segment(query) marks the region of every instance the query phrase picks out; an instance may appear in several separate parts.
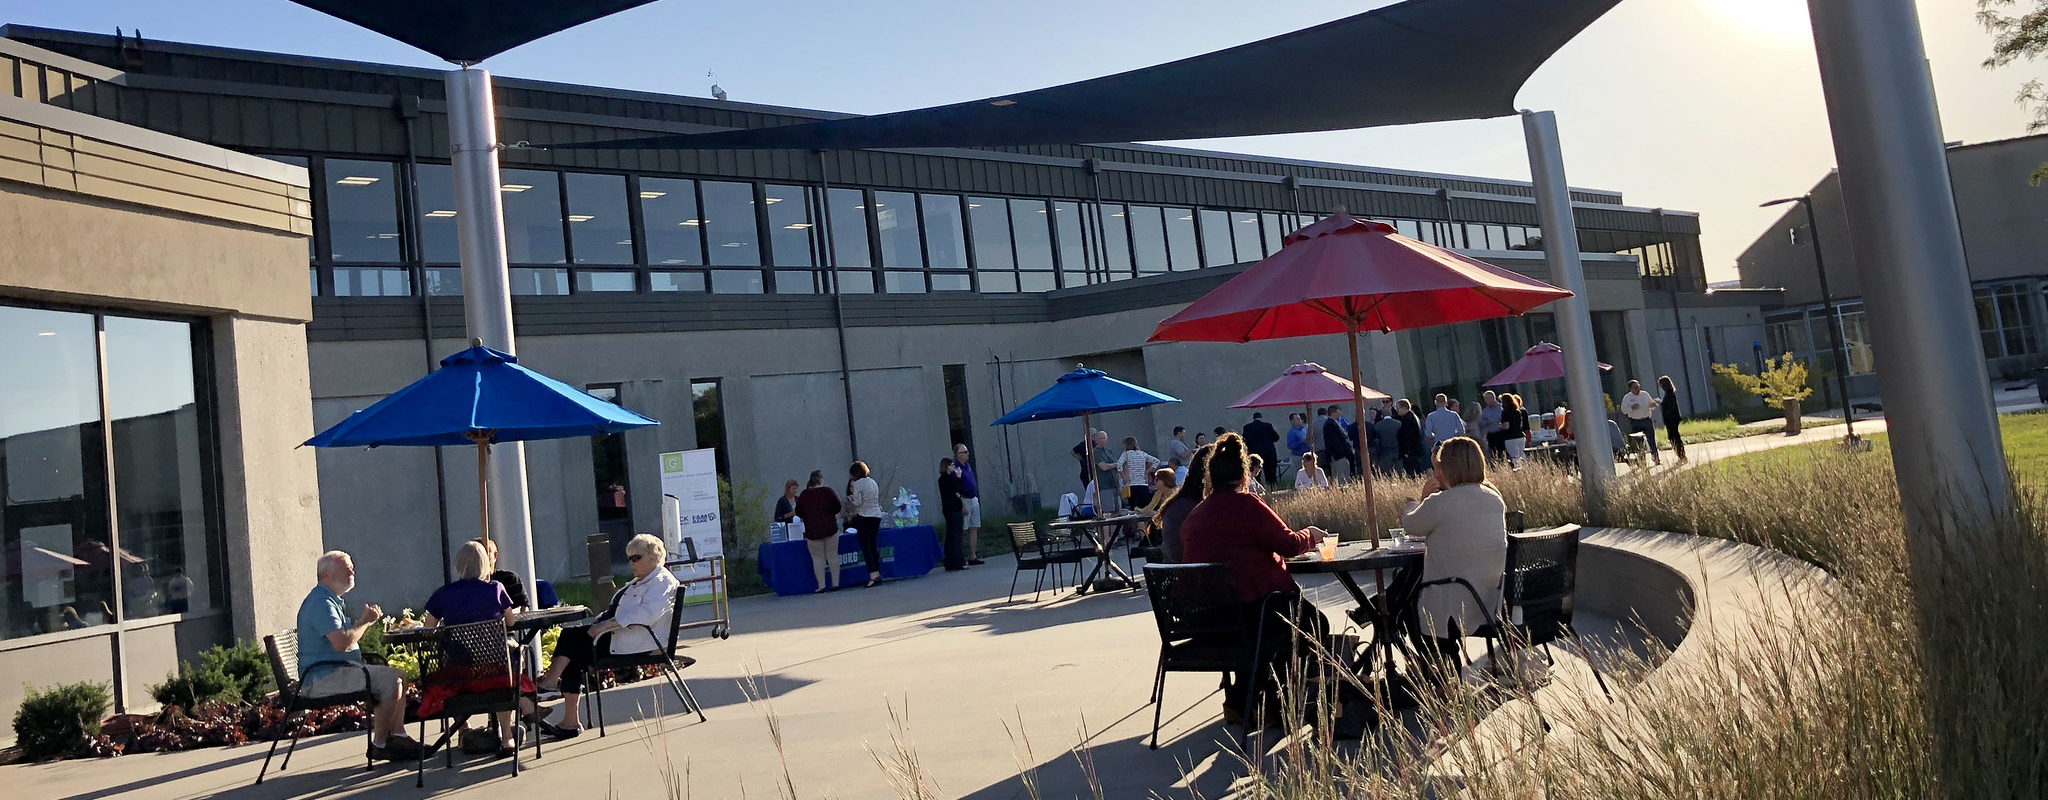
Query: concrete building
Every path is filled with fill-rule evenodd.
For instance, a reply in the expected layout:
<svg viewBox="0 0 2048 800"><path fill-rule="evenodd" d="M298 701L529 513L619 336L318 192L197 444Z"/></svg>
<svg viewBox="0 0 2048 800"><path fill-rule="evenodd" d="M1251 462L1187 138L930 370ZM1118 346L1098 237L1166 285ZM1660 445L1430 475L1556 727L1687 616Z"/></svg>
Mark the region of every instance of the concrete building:
<svg viewBox="0 0 2048 800"><path fill-rule="evenodd" d="M1948 147L1948 162L1975 298L1981 348L1993 379L2024 379L2031 370L2048 364L2048 306L2043 303L2048 289L2048 231L2040 224L2048 215L2048 187L2036 186L2032 176L2048 159L2048 134ZM1816 370L1832 376L1836 364L1819 290L1813 237L1799 204L1787 204L1786 213L1737 258L1743 287L1782 287L1784 307L1768 309L1766 347L1770 354L1790 352L1813 360ZM1862 306L1861 269L1849 240L1838 175L1831 171L1810 190L1819 233L1817 240L1844 333L1851 394L1861 399L1876 396L1875 368ZM1825 381L1825 397L1832 402L1837 390Z"/></svg>
<svg viewBox="0 0 2048 800"><path fill-rule="evenodd" d="M146 690L204 648L289 626L320 551L320 510L313 457L292 447L312 432L305 329L312 313L299 270L312 222L305 169L176 138L22 96L19 88L113 80L114 71L0 38L0 318L0 596L0 718L12 718L26 687L94 680L110 684L122 708L153 706Z"/></svg>
<svg viewBox="0 0 2048 800"><path fill-rule="evenodd" d="M885 492L934 493L935 463L957 441L973 446L988 514L1016 513L1078 488L1078 421L992 429L987 423L1080 363L1179 397L1184 403L1102 416L1099 426L1160 453L1172 427L1239 429L1251 416L1223 406L1305 358L1343 372L1349 359L1341 336L1238 345L1144 343L1154 324L1278 248L1283 234L1337 207L1537 278L1549 277L1528 183L1138 144L834 152L502 150L503 185L521 362L665 422L619 436L527 446L538 572L560 580L585 572L584 535L659 530L657 453L714 446L732 483L762 494L746 512L761 520L781 482L819 469L836 486L855 457L870 463ZM98 71L42 95L46 102L306 168L315 190L306 282L313 417L322 427L419 377L463 342L442 79L435 71L9 26L0 38L93 64ZM1670 372L1697 388L1688 411L1704 410L1705 361L1733 349L1698 333L1761 319L1743 295L1706 295L1696 214L1629 207L1616 191L1573 190L1600 358L1619 367L1605 379L1614 396L1628 378ZM446 575L449 552L476 529L473 462L423 449L318 453L324 541L360 554L359 593L390 608L418 604ZM498 77L499 138L540 144L771 125L836 116L825 112ZM1556 330L1550 313L1369 338L1361 356L1366 383L1396 395L1477 397L1481 382ZM1562 382L1520 388L1547 403L1563 396Z"/></svg>

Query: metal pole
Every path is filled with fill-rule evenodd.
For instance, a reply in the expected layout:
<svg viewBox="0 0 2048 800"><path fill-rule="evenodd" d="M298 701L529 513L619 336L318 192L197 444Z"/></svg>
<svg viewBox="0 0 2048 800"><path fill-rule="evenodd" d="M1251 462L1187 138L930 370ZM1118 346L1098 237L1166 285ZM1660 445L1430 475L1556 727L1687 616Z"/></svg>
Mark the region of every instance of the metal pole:
<svg viewBox="0 0 2048 800"><path fill-rule="evenodd" d="M1888 420L1888 431L1915 570L1924 578L1968 548L1969 538L2009 510L2011 486L1979 338L1964 250L1914 0L1810 0L1813 28L1853 249L1863 272L1863 294Z"/></svg>
<svg viewBox="0 0 2048 800"><path fill-rule="evenodd" d="M1360 425L1367 425L1363 411L1363 385L1358 352L1359 324L1355 321L1347 321L1346 337L1349 348L1351 375L1354 385L1354 412ZM1370 545L1377 550L1380 542L1380 530L1377 517L1373 470L1368 466L1360 472L1364 477L1367 523ZM1351 444L1354 463L1363 456L1361 441ZM1343 427L1340 422L1339 429L1341 433Z"/></svg>
<svg viewBox="0 0 2048 800"><path fill-rule="evenodd" d="M1594 335L1581 258L1554 112L1523 110L1522 116L1546 258L1551 268L1553 281L1573 294L1554 305L1572 413L1590 422L1574 425L1584 502L1589 521L1598 524L1605 523L1605 490L1613 475L1613 461L1608 436L1604 397L1600 389L1594 347Z"/></svg>
<svg viewBox="0 0 2048 800"><path fill-rule="evenodd" d="M445 74L466 329L469 336L496 350L516 354L499 178L492 84L488 71L464 68ZM500 546L500 566L517 574L528 588L536 584L523 443L507 442L490 448L486 479L491 488L485 524Z"/></svg>
<svg viewBox="0 0 2048 800"><path fill-rule="evenodd" d="M1815 254L1815 263L1824 312L1826 316L1836 361L1836 374L1838 391L1842 397L1846 440L1853 445L1857 440L1853 426L1854 411L1848 386L1847 373L1849 366L1844 331L1834 306L1822 255L1822 243L1817 227L1817 218L1813 208L1811 193L1798 198L1806 214Z"/></svg>

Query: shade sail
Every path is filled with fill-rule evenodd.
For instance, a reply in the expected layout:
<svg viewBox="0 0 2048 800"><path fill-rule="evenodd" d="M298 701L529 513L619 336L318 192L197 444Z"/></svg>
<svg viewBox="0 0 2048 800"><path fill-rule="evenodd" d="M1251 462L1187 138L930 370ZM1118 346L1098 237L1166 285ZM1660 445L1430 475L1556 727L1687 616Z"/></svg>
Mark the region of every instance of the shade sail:
<svg viewBox="0 0 2048 800"><path fill-rule="evenodd" d="M514 356L478 345L445 358L439 370L399 390L303 443L315 447L442 446L477 444L478 434L491 442L501 442L568 438L618 432L659 423L519 365Z"/></svg>
<svg viewBox="0 0 2048 800"><path fill-rule="evenodd" d="M917 110L765 128L546 145L562 149L840 149L1064 144L1178 140L1319 131L1503 116L1515 113L1514 96L1534 71L1558 49L1612 7L1619 0L1409 0L1344 19L1201 56L1066 85Z"/></svg>
<svg viewBox="0 0 2048 800"><path fill-rule="evenodd" d="M1089 414L1134 409L1164 403L1180 402L1177 398L1110 377L1100 370L1081 368L1062 375L1053 386L1022 403L1016 408L995 421L990 426L1007 425L1040 420L1072 418Z"/></svg>
<svg viewBox="0 0 2048 800"><path fill-rule="evenodd" d="M390 37L452 62L472 64L518 46L614 13L646 4L654 0L292 0L297 3Z"/></svg>
<svg viewBox="0 0 2048 800"><path fill-rule="evenodd" d="M1328 372L1320 365L1310 361L1290 366L1282 375L1227 407L1230 408L1256 408L1313 405L1354 401L1357 396L1355 383L1340 376ZM1386 400L1390 396L1366 386L1363 391L1364 400Z"/></svg>
<svg viewBox="0 0 2048 800"><path fill-rule="evenodd" d="M1558 345L1541 341L1527 350L1522 358L1492 378L1484 382L1482 386L1499 386L1559 378L1563 377L1565 373L1561 349ZM1600 370L1612 370L1611 365L1603 362L1595 362Z"/></svg>

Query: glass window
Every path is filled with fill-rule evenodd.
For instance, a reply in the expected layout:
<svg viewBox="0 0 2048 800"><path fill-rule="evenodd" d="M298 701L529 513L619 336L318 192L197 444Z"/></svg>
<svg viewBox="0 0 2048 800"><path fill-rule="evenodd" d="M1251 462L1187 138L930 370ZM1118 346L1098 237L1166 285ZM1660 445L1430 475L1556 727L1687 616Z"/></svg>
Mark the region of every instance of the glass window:
<svg viewBox="0 0 2048 800"><path fill-rule="evenodd" d="M928 263L932 269L967 269L968 262L960 197L951 195L925 194L920 197L922 210Z"/></svg>
<svg viewBox="0 0 2048 800"><path fill-rule="evenodd" d="M1023 292L1030 292L1034 293L1051 291L1056 288L1054 282L1054 274L1050 272L1027 272L1019 272L1019 290Z"/></svg>
<svg viewBox="0 0 2048 800"><path fill-rule="evenodd" d="M772 255L775 265L808 267L816 264L812 217L808 201L808 193L802 186L766 185L765 199L769 220Z"/></svg>
<svg viewBox="0 0 2048 800"><path fill-rule="evenodd" d="M509 269L510 294L515 295L539 296L546 295L566 295L570 293L568 270L560 268L523 268L515 267Z"/></svg>
<svg viewBox="0 0 2048 800"><path fill-rule="evenodd" d="M969 217L974 236L974 263L977 269L983 271L1014 268L1017 264L1012 245L1010 216L1007 202L1000 198L970 197L968 201Z"/></svg>
<svg viewBox="0 0 2048 800"><path fill-rule="evenodd" d="M117 521L122 563L122 614L130 619L214 608L212 568L220 559L207 517L201 412L197 400L191 323L109 316L104 319L107 386L110 413Z"/></svg>
<svg viewBox="0 0 2048 800"><path fill-rule="evenodd" d="M115 607L111 553L107 545L104 468L95 323L92 315L0 306L0 374L8 377L0 382L0 501L5 501L5 525L0 528L8 568L0 574L0 635L13 638L113 622L105 610Z"/></svg>
<svg viewBox="0 0 2048 800"><path fill-rule="evenodd" d="M762 294L765 290L762 272L757 269L736 270L726 269L711 271L711 291L716 294Z"/></svg>
<svg viewBox="0 0 2048 800"><path fill-rule="evenodd" d="M303 168L309 168L309 159L305 157L276 155L263 155L266 159ZM309 261L318 259L314 240L310 235L307 239L307 253ZM315 297L319 295L316 277L313 293Z"/></svg>
<svg viewBox="0 0 2048 800"><path fill-rule="evenodd" d="M326 159L324 194L331 258L337 262L395 263L402 260L397 208L396 165L390 162Z"/></svg>
<svg viewBox="0 0 2048 800"><path fill-rule="evenodd" d="M448 165L422 164L417 166L416 177L420 235L424 261L428 263L455 263L459 261L459 243L456 220L457 212L454 197L452 167Z"/></svg>
<svg viewBox="0 0 2048 800"><path fill-rule="evenodd" d="M1237 261L1232 243L1229 216L1226 212L1204 209L1199 212L1199 218L1203 252L1203 265L1211 267L1233 264Z"/></svg>
<svg viewBox="0 0 2048 800"><path fill-rule="evenodd" d="M875 290L875 281L873 272L866 269L844 269L836 272L833 279L837 285L841 294L872 294Z"/></svg>
<svg viewBox="0 0 2048 800"><path fill-rule="evenodd" d="M575 262L581 264L634 264L634 257L630 221L628 217L625 176L568 172L565 177L568 200L568 219Z"/></svg>
<svg viewBox="0 0 2048 800"><path fill-rule="evenodd" d="M442 268L429 267L424 270L424 280L428 295L434 296L460 296L462 292L462 282L460 269L452 267Z"/></svg>
<svg viewBox="0 0 2048 800"><path fill-rule="evenodd" d="M1142 274L1165 272L1168 268L1167 244L1162 210L1157 207L1134 205L1129 207L1129 221L1137 271Z"/></svg>
<svg viewBox="0 0 2048 800"><path fill-rule="evenodd" d="M557 173L537 170L502 170L500 183L508 261L517 264L557 264L565 262L560 194Z"/></svg>
<svg viewBox="0 0 2048 800"><path fill-rule="evenodd" d="M1506 244L1508 249L1521 249L1527 244L1529 237L1529 229L1522 226L1507 226L1505 230L1506 236Z"/></svg>
<svg viewBox="0 0 2048 800"><path fill-rule="evenodd" d="M1392 222L1398 234L1405 237L1413 239L1420 239L1421 235L1417 221L1405 219L1399 219Z"/></svg>
<svg viewBox="0 0 2048 800"><path fill-rule="evenodd" d="M1069 201L1054 201L1052 205L1059 250L1060 268L1066 276L1064 282L1066 286L1081 286L1087 283L1086 274L1090 265L1089 254L1093 251L1088 243L1079 203Z"/></svg>
<svg viewBox="0 0 2048 800"><path fill-rule="evenodd" d="M401 267L377 268L337 267L332 268L335 296L348 297L411 296L411 270Z"/></svg>
<svg viewBox="0 0 2048 800"><path fill-rule="evenodd" d="M1018 291L1018 274L1011 271L980 271L978 275L980 283L979 290L983 293L1014 293Z"/></svg>
<svg viewBox="0 0 2048 800"><path fill-rule="evenodd" d="M834 266L844 269L866 269L872 266L869 244L867 208L863 192L858 189L834 188L827 191L827 198L833 250ZM847 276L842 273L841 278L843 284ZM868 278L871 293L872 276Z"/></svg>
<svg viewBox="0 0 2048 800"><path fill-rule="evenodd" d="M649 263L656 265L701 266L705 264L702 235L702 220L699 216L695 182L681 179L643 178L639 182L638 200L642 210L642 221Z"/></svg>
<svg viewBox="0 0 2048 800"><path fill-rule="evenodd" d="M1166 208L1164 214L1171 268L1177 271L1195 270L1200 266L1193 208Z"/></svg>
<svg viewBox="0 0 2048 800"><path fill-rule="evenodd" d="M1287 226L1282 214L1275 212L1262 212L1260 216L1263 233L1264 255L1270 255L1278 251L1283 244L1285 235L1292 232Z"/></svg>
<svg viewBox="0 0 2048 800"><path fill-rule="evenodd" d="M824 292L824 273L810 270L778 270L774 272L775 284L775 292L779 294L819 294Z"/></svg>
<svg viewBox="0 0 2048 800"><path fill-rule="evenodd" d="M1132 270L1126 208L1122 204L1106 203L1099 206L1101 230L1103 241L1103 262L1111 280L1120 280L1129 277Z"/></svg>
<svg viewBox="0 0 2048 800"><path fill-rule="evenodd" d="M908 193L876 191L874 195L874 219L880 245L882 266L886 268L921 268L925 265L921 247L914 195ZM892 287L898 282L894 279L887 279L887 284Z"/></svg>
<svg viewBox="0 0 2048 800"><path fill-rule="evenodd" d="M1248 262L1255 262L1263 258L1258 214L1251 212L1232 212L1232 230L1236 245L1235 249L1237 261L1241 263Z"/></svg>
<svg viewBox="0 0 2048 800"><path fill-rule="evenodd" d="M1016 259L1018 268L1026 270L1050 271L1056 268L1049 229L1049 216L1045 201L1013 199L1009 201L1012 228L1016 245Z"/></svg>
<svg viewBox="0 0 2048 800"><path fill-rule="evenodd" d="M650 273L650 292L704 292L708 290L705 273L693 271L655 270Z"/></svg>
<svg viewBox="0 0 2048 800"><path fill-rule="evenodd" d="M583 269L575 271L576 292L628 293L637 291L637 272L630 270L598 270Z"/></svg>
<svg viewBox="0 0 2048 800"><path fill-rule="evenodd" d="M701 183L705 226L710 264L714 266L757 266L761 264L760 242L753 185L748 183L705 181ZM759 291L760 277L756 275L751 284ZM721 281L714 276L713 288L716 293Z"/></svg>
<svg viewBox="0 0 2048 800"><path fill-rule="evenodd" d="M935 271L930 274L930 286L933 291L969 291L973 290L971 274L963 272L943 272Z"/></svg>
<svg viewBox="0 0 2048 800"><path fill-rule="evenodd" d="M887 293L926 293L925 274L921 271L885 271L884 276L884 288Z"/></svg>

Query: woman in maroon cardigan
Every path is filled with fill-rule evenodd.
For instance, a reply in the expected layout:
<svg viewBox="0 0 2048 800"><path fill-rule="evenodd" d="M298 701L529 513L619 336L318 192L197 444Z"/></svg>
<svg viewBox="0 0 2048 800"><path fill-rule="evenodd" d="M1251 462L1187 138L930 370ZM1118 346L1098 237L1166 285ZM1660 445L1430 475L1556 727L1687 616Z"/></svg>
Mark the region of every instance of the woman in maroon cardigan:
<svg viewBox="0 0 2048 800"><path fill-rule="evenodd" d="M1248 669L1269 670L1292 663L1289 620L1308 634L1323 638L1328 624L1313 605L1301 601L1299 587L1285 568L1284 559L1311 551L1326 533L1315 526L1293 531L1258 497L1248 492L1249 462L1245 441L1236 433L1225 433L1214 443L1208 465L1209 494L1187 517L1180 527L1186 563L1218 562L1228 564L1241 602L1240 613L1247 630L1255 630L1262 610L1273 617L1267 620L1262 662L1241 667L1225 691L1225 720L1238 723L1245 706L1244 690ZM1268 721L1279 721L1271 706L1274 696L1262 691ZM1272 689L1272 681L1266 679L1264 688ZM1268 595L1280 594L1269 603Z"/></svg>

